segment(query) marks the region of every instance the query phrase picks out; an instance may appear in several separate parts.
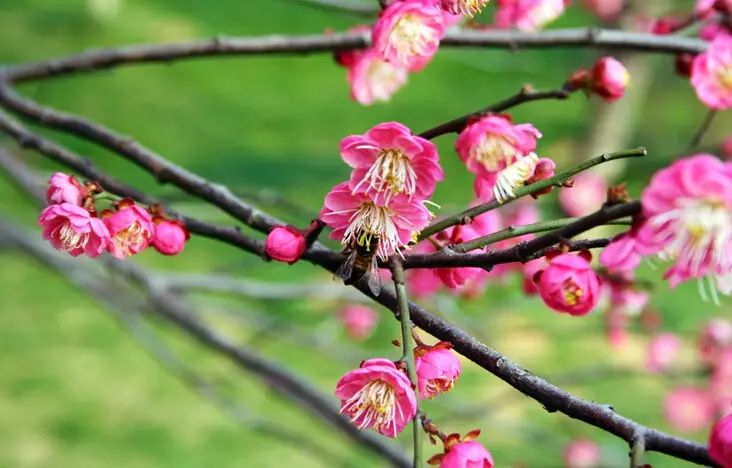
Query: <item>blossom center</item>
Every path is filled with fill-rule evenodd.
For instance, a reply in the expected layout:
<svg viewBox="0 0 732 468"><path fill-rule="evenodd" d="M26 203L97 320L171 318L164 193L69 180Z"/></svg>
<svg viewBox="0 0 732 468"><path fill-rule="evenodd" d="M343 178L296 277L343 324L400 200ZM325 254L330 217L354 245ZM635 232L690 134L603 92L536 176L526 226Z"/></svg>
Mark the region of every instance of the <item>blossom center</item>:
<svg viewBox="0 0 732 468"><path fill-rule="evenodd" d="M461 14L471 16L476 14L480 12L485 4L485 0L458 0L457 5L458 9Z"/></svg>
<svg viewBox="0 0 732 468"><path fill-rule="evenodd" d="M84 248L87 244L90 236L89 233L81 233L74 230L69 222L67 220L61 227L58 234L63 248L68 251L72 251L80 248Z"/></svg>
<svg viewBox="0 0 732 468"><path fill-rule="evenodd" d="M389 194L398 194L403 193L412 196L416 190L416 175L411 165L408 157L400 149L386 149L381 151L376 160L365 175L361 182L356 186L356 191L363 183L367 183L369 188L379 192L389 188L389 193L387 193L387 201L390 197Z"/></svg>
<svg viewBox="0 0 732 468"><path fill-rule="evenodd" d="M436 378L428 380L425 385L424 390L425 395L429 398L433 398L436 394L445 393L451 390L454 383L454 379L443 377L445 378Z"/></svg>
<svg viewBox="0 0 732 468"><path fill-rule="evenodd" d="M140 250L146 241L145 230L139 222L134 222L133 224L115 234L112 239L119 248L127 255L131 255Z"/></svg>
<svg viewBox="0 0 732 468"><path fill-rule="evenodd" d="M390 36L390 42L396 50L401 61L413 56L426 55L426 49L432 39L433 29L426 25L420 16L412 14L408 14L401 17L396 23L392 29Z"/></svg>
<svg viewBox="0 0 732 468"><path fill-rule="evenodd" d="M349 220L350 224L344 233L343 244L350 246L356 245L370 249L378 241L377 253L381 259L386 260L389 254L398 250L401 244L398 231L393 219L394 213L387 207L379 206L372 202L365 202L352 214Z"/></svg>
<svg viewBox="0 0 732 468"><path fill-rule="evenodd" d="M510 163L519 154L513 143L509 138L488 134L481 142L480 144L475 146L471 152L471 157L482 165L488 172L496 172Z"/></svg>
<svg viewBox="0 0 732 468"><path fill-rule="evenodd" d="M349 399L346 401L341 410L349 416L359 429L363 429L368 427L372 427L377 430L395 425L396 407L396 393L393 387L384 381L376 379L370 382L363 387Z"/></svg>
<svg viewBox="0 0 732 468"><path fill-rule="evenodd" d="M396 89L400 85L402 78L400 70L389 63L379 59L375 59L368 65L367 75L374 84L375 88L373 92L376 97L383 100L389 99L390 90Z"/></svg>
<svg viewBox="0 0 732 468"><path fill-rule="evenodd" d="M565 303L570 306L575 306L583 296L584 292L583 290L573 279L569 278L565 280L562 286L562 296Z"/></svg>

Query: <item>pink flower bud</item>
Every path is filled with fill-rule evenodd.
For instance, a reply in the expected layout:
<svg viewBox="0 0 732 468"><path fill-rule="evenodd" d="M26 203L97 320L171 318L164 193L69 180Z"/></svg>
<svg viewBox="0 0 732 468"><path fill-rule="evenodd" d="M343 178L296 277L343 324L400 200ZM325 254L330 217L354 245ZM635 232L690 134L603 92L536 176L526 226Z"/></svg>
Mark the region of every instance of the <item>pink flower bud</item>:
<svg viewBox="0 0 732 468"><path fill-rule="evenodd" d="M714 425L711 431L709 441L709 453L711 458L715 461L723 468L732 468L732 414L728 414Z"/></svg>
<svg viewBox="0 0 732 468"><path fill-rule="evenodd" d="M668 370L674 362L678 354L681 344L680 338L672 333L664 333L655 337L650 341L647 352L646 369L652 373L659 373Z"/></svg>
<svg viewBox="0 0 732 468"><path fill-rule="evenodd" d="M179 221L160 218L155 218L155 229L152 244L157 251L164 255L178 255L183 249L190 236L184 225Z"/></svg>
<svg viewBox="0 0 732 468"><path fill-rule="evenodd" d="M79 183L74 176L56 171L50 178L46 196L49 204L69 203L74 205L81 206L85 197L88 195L86 188Z"/></svg>
<svg viewBox="0 0 732 468"><path fill-rule="evenodd" d="M594 468L599 466L601 459L601 454L599 446L593 441L588 439L578 439L571 442L565 447L563 457L566 468Z"/></svg>
<svg viewBox="0 0 732 468"><path fill-rule="evenodd" d="M349 336L355 340L361 341L369 337L378 322L379 315L371 308L361 305L348 305L341 310L339 316L341 321L344 325Z"/></svg>
<svg viewBox="0 0 732 468"><path fill-rule="evenodd" d="M415 366L418 379L418 383L419 393L421 398L431 399L438 395L449 391L461 373L461 366L457 357L451 350L451 344L447 342L441 342L433 346L418 346L415 350Z"/></svg>
<svg viewBox="0 0 732 468"><path fill-rule="evenodd" d="M469 440L452 445L441 458L439 468L464 468L468 467L475 468L493 468L494 464L491 453L482 446L479 442L473 440Z"/></svg>
<svg viewBox="0 0 732 468"><path fill-rule="evenodd" d="M567 313L574 316L584 316L596 307L600 294L600 280L597 274L593 271L588 258L589 254L568 254L559 255L551 259L548 267L539 274L539 292L546 305L558 312Z"/></svg>
<svg viewBox="0 0 732 468"><path fill-rule="evenodd" d="M691 387L681 387L672 391L666 396L664 406L664 414L670 425L680 431L691 432L699 430L709 424L713 421L715 408L712 401L707 393L702 390Z"/></svg>
<svg viewBox="0 0 732 468"><path fill-rule="evenodd" d="M118 210L114 212L108 212L102 213L102 218L111 236L111 242L106 246L109 253L117 258L122 259L139 253L148 247L153 237L155 228L151 216L147 211L130 200L126 199L117 203Z"/></svg>
<svg viewBox="0 0 732 468"><path fill-rule="evenodd" d="M675 61L675 69L678 75L685 78L690 78L691 75L693 62L695 58L695 55L687 53L676 54Z"/></svg>
<svg viewBox="0 0 732 468"><path fill-rule="evenodd" d="M396 437L414 417L416 413L417 402L415 393L406 374L395 366L394 362L379 358L373 358L363 362L359 368L348 372L340 379L336 386L335 394L341 401L341 412L350 418L353 424L360 429L371 428L383 435L389 437Z"/></svg>
<svg viewBox="0 0 732 468"><path fill-rule="evenodd" d="M625 6L625 0L583 0L583 6L603 21L613 21L619 16Z"/></svg>
<svg viewBox="0 0 732 468"><path fill-rule="evenodd" d="M554 177L556 168L556 165L554 161L548 158L540 158L535 166L533 174L525 183L527 185L531 184ZM532 197L538 198L538 196L550 193L555 187L551 186L532 193Z"/></svg>
<svg viewBox="0 0 732 468"><path fill-rule="evenodd" d="M623 64L614 58L610 57L604 57L597 61L591 71L590 84L591 89L605 100L609 102L615 101L623 97L630 80L630 76Z"/></svg>
<svg viewBox="0 0 732 468"><path fill-rule="evenodd" d="M270 231L265 241L265 250L268 256L277 261L292 264L299 260L305 251L307 246L304 234L299 230L291 226L277 226Z"/></svg>
<svg viewBox="0 0 732 468"><path fill-rule="evenodd" d="M601 208L607 197L608 185L606 181L601 177L590 173L585 172L574 177L572 187L560 188L558 197L561 208L569 215L575 217L586 216Z"/></svg>
<svg viewBox="0 0 732 468"><path fill-rule="evenodd" d="M43 238L49 241L53 247L59 250L64 250L73 256L77 256L83 253L92 258L102 254L110 241L110 234L102 220L91 216L87 210L74 204L65 202L58 204L50 205L42 211L38 219L38 223L43 229Z"/></svg>

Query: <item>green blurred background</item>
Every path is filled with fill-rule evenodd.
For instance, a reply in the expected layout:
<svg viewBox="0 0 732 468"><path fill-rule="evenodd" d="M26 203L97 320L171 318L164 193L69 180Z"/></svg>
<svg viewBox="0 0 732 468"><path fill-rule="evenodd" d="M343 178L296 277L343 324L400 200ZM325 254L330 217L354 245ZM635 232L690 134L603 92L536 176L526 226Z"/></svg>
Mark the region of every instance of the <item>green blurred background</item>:
<svg viewBox="0 0 732 468"><path fill-rule="evenodd" d="M349 100L344 71L326 54L303 57L212 58L171 64L138 66L22 85L22 93L47 104L86 116L134 137L182 166L231 187L293 223L302 225L317 211L328 188L349 176L337 153L339 139L385 120L399 120L417 131L513 94L523 82L545 89L558 86L573 68L589 64L601 52L585 50L527 51L443 50L425 71L410 77L410 83L389 104L364 108ZM327 453L319 453L238 425L164 370L94 301L22 254L5 250L0 256L0 467L284 466L379 466L380 462L278 397L251 378L175 333L158 330L180 354L250 412L310 435ZM345 29L360 22L352 16L309 8L294 0L1 0L0 5L0 64L55 57L94 47L185 40L216 35L302 34ZM647 336L635 327L628 346L614 351L604 339L602 313L579 319L551 313L536 300L522 297L517 277L505 287L491 287L479 300L463 301L445 293L425 304L538 374L559 381L584 398L613 405L622 414L671 432L661 415L662 396L677 385L700 382L693 376L643 376L642 367ZM363 344L350 343L334 319L341 303L325 300L263 301L194 296L202 315L236 338L312 379L329 395L338 377L366 357L398 355L388 342L398 336L398 327L386 310L376 333ZM479 427L499 466L560 467L562 446L575 437L591 437L602 446L603 466L627 466L627 447L620 440L558 414L547 414L540 405L510 390L504 383L466 362L463 376L450 394L424 404L426 411L448 431L463 432ZM608 172L614 181L626 181L637 195L653 171L682 153L706 113L686 81L671 74L672 57L643 56L632 95L621 119L638 119L617 141L605 141L600 152L645 145L651 156ZM578 94L567 101L528 104L512 111L515 121L531 121L545 134L538 149L563 167L589 155L588 133L608 108ZM302 280L330 282L330 276L307 264L286 267L270 265L207 240L194 238L182 256L168 259L147 251L134 261L160 269L182 272L219 272L275 282ZM657 279L661 272L644 265L640 273L658 284L651 304L663 315L664 329L687 337L679 368L695 365L694 337L704 320L716 316L732 317L729 299L720 307L700 300L695 283L669 291ZM104 150L70 137L53 135L124 180L174 201L179 210L214 221L230 220L194 200L181 199L173 188L159 188L149 176ZM464 207L471 197L472 180L452 151L453 137L438 139L447 178L433 198L447 212ZM0 210L30 227L38 211L4 180L0 184ZM552 28L590 24L593 19L576 5ZM714 150L731 120L720 115L704 142ZM544 216L559 216L555 194L540 201ZM657 454L647 457L657 467L685 466ZM47 172L57 168L26 152L27 160ZM272 193L297 201L295 209L273 202ZM606 376L602 369L627 368L627 374ZM681 434L703 442L706 433ZM399 441L408 447L411 435L405 434Z"/></svg>

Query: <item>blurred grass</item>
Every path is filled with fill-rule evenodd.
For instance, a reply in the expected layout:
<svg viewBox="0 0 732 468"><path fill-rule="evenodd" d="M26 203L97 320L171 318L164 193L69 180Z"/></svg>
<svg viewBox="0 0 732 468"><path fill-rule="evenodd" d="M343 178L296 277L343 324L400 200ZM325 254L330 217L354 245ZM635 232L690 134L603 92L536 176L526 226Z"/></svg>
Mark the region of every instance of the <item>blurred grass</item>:
<svg viewBox="0 0 732 468"><path fill-rule="evenodd" d="M270 189L317 212L325 192L349 173L337 154L339 139L385 120L399 120L417 131L510 95L527 81L539 88L557 87L572 69L590 62L598 52L582 50L515 51L444 50L424 72L410 77L410 84L388 105L363 108L348 100L344 74L328 56L206 59L162 65L132 67L23 85L22 92L45 103L95 119L136 139L195 172L242 190ZM163 332L181 354L213 378L230 394L258 413L309 433L336 454L337 460L326 460L237 426L156 365L94 302L22 255L2 251L0 318L0 427L0 466L44 467L253 466L373 466L377 460L350 445L232 368L174 334ZM357 21L345 15L314 10L286 0L251 1L141 0L122 2L119 14L105 19L92 16L85 0L3 0L0 4L0 63L36 60L101 46L183 40L222 34L314 33L351 27ZM427 304L528 368L548 377L594 366L623 365L641 369L645 337L637 333L623 351L611 351L603 337L600 313L581 320L550 313L535 300L522 297L515 281L512 288L491 287L479 301L466 302L442 295ZM625 466L627 448L613 437L557 414L547 414L534 402L506 390L506 385L466 362L464 376L450 395L424 404L430 415L451 431L465 432L478 426L500 466L559 466L562 445L574 437L588 436L602 443L605 466ZM341 373L358 364L343 358L343 348L361 357L397 355L388 343L399 331L386 312L377 334L360 347L349 344L332 320L338 304L325 301L255 303L220 298L201 310L210 315L225 307L244 319L251 308L315 334L324 347L296 345L276 331L264 334L249 322L216 316L219 328L245 341L252 340L262 352L309 376L328 393ZM670 75L670 57L653 57L659 72L644 106L642 123L627 146L646 145L651 157L634 163L624 179L637 195L651 174L685 148L705 113L687 83ZM168 260L144 252L139 262L173 271L226 271L278 281L330 278L308 265L268 265L210 241L194 238L185 254ZM515 121L532 121L544 134L539 151L570 165L596 106L580 95L567 101L529 104L513 111ZM669 431L661 416L661 397L679 381L629 376L622 379L591 379L568 386L581 397L613 404L620 413ZM694 331L710 316L730 315L729 301L720 308L700 301L694 284L668 292L660 282L652 303L663 315L666 328L689 337L685 359L691 362ZM447 177L433 199L447 210L463 207L471 198L472 181L453 153L451 136L438 140ZM61 135L60 140L131 183L162 196L175 193L124 161L92 145ZM36 210L4 182L0 184L0 209L31 225ZM178 204L188 212L212 219L228 220L193 201ZM575 7L556 27L584 25L590 19ZM730 124L729 116L721 115L706 140L718 142ZM655 466L684 466L654 454L647 460ZM544 213L557 214L554 195L541 201ZM30 152L27 160L47 170L55 169ZM289 221L302 224L309 216L280 212ZM641 275L658 281L659 272L645 267ZM686 436L704 440L704 431ZM485 409L463 414L478 404Z"/></svg>

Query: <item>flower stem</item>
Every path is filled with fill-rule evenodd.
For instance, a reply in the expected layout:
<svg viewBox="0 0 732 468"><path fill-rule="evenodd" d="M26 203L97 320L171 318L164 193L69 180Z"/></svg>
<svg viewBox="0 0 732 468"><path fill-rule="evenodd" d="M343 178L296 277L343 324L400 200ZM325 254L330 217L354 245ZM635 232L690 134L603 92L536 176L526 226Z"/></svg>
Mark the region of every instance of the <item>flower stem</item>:
<svg viewBox="0 0 732 468"><path fill-rule="evenodd" d="M399 317L401 326L402 344L403 350L401 361L406 367L409 378L417 396L417 403L419 400L419 395L414 357L414 348L412 334L413 325L411 321L408 301L404 277L404 271L403 266L399 257L395 255L391 257L391 269L397 298ZM413 468L418 468L422 466L422 440L419 405L417 408L413 422L413 446L414 450L413 461Z"/></svg>
<svg viewBox="0 0 732 468"><path fill-rule="evenodd" d="M613 153L607 153L588 160L550 178L514 190L514 197L499 204L496 200L482 204L448 217L429 226L420 233L418 240L420 241L434 234L457 224L469 224L473 218L481 214L499 207L527 195L552 186L560 186L573 176L597 165L614 160L632 157L640 157L648 155L646 148L641 147L634 149L621 151Z"/></svg>

